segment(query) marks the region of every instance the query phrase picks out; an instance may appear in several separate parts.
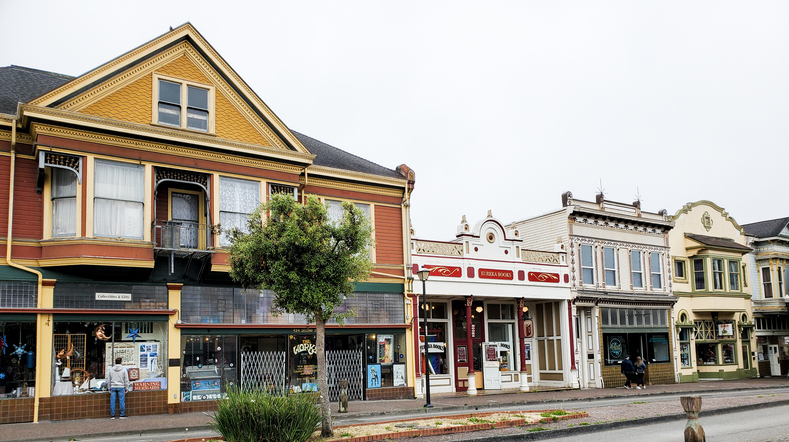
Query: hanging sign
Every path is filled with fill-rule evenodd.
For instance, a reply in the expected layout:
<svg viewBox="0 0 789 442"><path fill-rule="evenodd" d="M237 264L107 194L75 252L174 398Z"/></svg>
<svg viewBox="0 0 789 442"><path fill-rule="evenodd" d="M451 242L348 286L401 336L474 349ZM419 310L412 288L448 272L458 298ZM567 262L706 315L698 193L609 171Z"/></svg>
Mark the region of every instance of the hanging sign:
<svg viewBox="0 0 789 442"><path fill-rule="evenodd" d="M533 336L533 321L530 319L526 319L528 320L524 320L523 327L523 334L525 338L532 338Z"/></svg>

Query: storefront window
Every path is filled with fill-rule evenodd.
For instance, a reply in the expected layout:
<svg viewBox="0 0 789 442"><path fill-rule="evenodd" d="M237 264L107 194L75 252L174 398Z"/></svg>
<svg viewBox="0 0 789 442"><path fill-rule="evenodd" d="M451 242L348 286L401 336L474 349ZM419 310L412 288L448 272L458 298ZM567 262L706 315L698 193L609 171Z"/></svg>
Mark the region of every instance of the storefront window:
<svg viewBox="0 0 789 442"><path fill-rule="evenodd" d="M235 385L237 378L237 336L207 335L184 335L181 342L182 352L181 402L195 401L214 400L222 398L228 389Z"/></svg>
<svg viewBox="0 0 789 442"><path fill-rule="evenodd" d="M449 374L449 364L447 356L447 330L448 324L445 322L428 322L428 336L427 340L428 346L428 363L431 375L438 374ZM424 355L424 327L420 331L420 355ZM426 367L423 361L422 368L422 374Z"/></svg>
<svg viewBox="0 0 789 442"><path fill-rule="evenodd" d="M650 362L669 362L669 355L668 334L653 334L651 333L647 335L647 357Z"/></svg>
<svg viewBox="0 0 789 442"><path fill-rule="evenodd" d="M317 365L318 361L316 351L315 336L311 335L297 336L291 335L289 338L289 348L288 357L290 362L289 367L290 378L289 389L290 393L296 393L306 391L318 391L317 376Z"/></svg>
<svg viewBox="0 0 789 442"><path fill-rule="evenodd" d="M515 369L513 362L514 359L512 350L513 350L513 323L489 323L489 340L498 344L498 359L500 371L507 371Z"/></svg>
<svg viewBox="0 0 789 442"><path fill-rule="evenodd" d="M626 335L614 335L606 334L604 339L605 343L605 359L606 365L615 365L620 363L628 353L627 339Z"/></svg>
<svg viewBox="0 0 789 442"><path fill-rule="evenodd" d="M691 359L690 340L690 328L681 328L679 333L680 349L680 358L682 367L691 367L692 365Z"/></svg>
<svg viewBox="0 0 789 442"><path fill-rule="evenodd" d="M55 321L53 329L53 344L55 356L55 364L53 368L53 396L86 393L107 390L107 372L113 365L116 358L122 358L122 364L128 371L133 391L167 389L166 367L167 355L167 331L168 325L166 321L126 321L106 322L65 322Z"/></svg>
<svg viewBox="0 0 789 442"><path fill-rule="evenodd" d="M696 353L698 360L699 365L717 365L717 344L703 343L696 345Z"/></svg>
<svg viewBox="0 0 789 442"><path fill-rule="evenodd" d="M36 324L32 322L0 322L0 346L3 350L0 355L0 399L24 397L32 397L35 393L35 366Z"/></svg>
<svg viewBox="0 0 789 442"><path fill-rule="evenodd" d="M735 364L735 351L734 344L721 344L721 358L723 364Z"/></svg>
<svg viewBox="0 0 789 442"><path fill-rule="evenodd" d="M368 360L372 361L366 366L366 382L367 388L397 387L405 387L407 382L405 369L406 365L405 338L405 333L384 333L380 334L371 334L367 336L368 347ZM432 341L430 347L431 367L438 372L431 371L431 374L441 374L446 373L446 347L443 342ZM439 336L441 333L432 334L435 329L431 329L431 336ZM433 327L432 323L428 323L429 328ZM374 355L371 360L370 355Z"/></svg>

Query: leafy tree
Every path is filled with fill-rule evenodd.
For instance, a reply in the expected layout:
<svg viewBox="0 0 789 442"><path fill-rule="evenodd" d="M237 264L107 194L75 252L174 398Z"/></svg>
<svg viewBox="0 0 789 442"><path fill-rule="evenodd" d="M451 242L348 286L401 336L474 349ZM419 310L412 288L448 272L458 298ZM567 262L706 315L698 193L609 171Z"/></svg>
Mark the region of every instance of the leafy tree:
<svg viewBox="0 0 789 442"><path fill-rule="evenodd" d="M371 242L371 225L363 212L347 201L342 204L343 216L339 223L329 221L326 208L316 196L309 196L303 206L288 195L272 195L270 201L261 205L249 220L247 234L236 230L230 233L231 245L229 252L231 268L230 276L245 288L268 289L274 292L274 312L303 314L316 325L316 349L318 364L317 373L323 419L321 434L325 437L333 435L325 363L325 324L335 318L341 325L348 314L334 312L354 290L354 282L366 280L370 275L372 264L369 257L368 246Z"/></svg>

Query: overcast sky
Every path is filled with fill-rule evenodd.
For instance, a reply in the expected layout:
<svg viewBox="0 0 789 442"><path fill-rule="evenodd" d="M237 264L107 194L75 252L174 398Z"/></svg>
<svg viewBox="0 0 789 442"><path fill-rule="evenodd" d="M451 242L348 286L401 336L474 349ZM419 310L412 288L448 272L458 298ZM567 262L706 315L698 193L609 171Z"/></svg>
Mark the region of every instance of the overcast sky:
<svg viewBox="0 0 789 442"><path fill-rule="evenodd" d="M788 216L785 170L789 161L789 2L665 1L540 1L275 1L238 2L230 1L0 1L0 66L18 65L79 76L189 20L193 25L290 128L392 169L405 162L417 175L411 218L418 238L450 240L464 213L473 224L489 211L504 223L559 209L563 191L572 190L575 198L592 200L601 184L609 200L631 203L639 193L645 211L674 213L688 202L706 199L723 206L740 224Z"/></svg>

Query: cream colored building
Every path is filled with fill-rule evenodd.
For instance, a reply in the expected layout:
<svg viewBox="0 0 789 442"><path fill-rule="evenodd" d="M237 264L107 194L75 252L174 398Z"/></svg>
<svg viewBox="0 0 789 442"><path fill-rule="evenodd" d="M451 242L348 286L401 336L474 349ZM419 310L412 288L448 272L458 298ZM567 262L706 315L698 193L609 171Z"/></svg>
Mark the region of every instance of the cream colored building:
<svg viewBox="0 0 789 442"><path fill-rule="evenodd" d="M670 251L672 259L673 294L679 299L675 306L676 356L677 371L680 382L692 382L701 379L737 379L757 376L750 283L745 255L750 252L744 230L724 209L709 201L700 201L686 204L670 219L676 224L669 234Z"/></svg>

